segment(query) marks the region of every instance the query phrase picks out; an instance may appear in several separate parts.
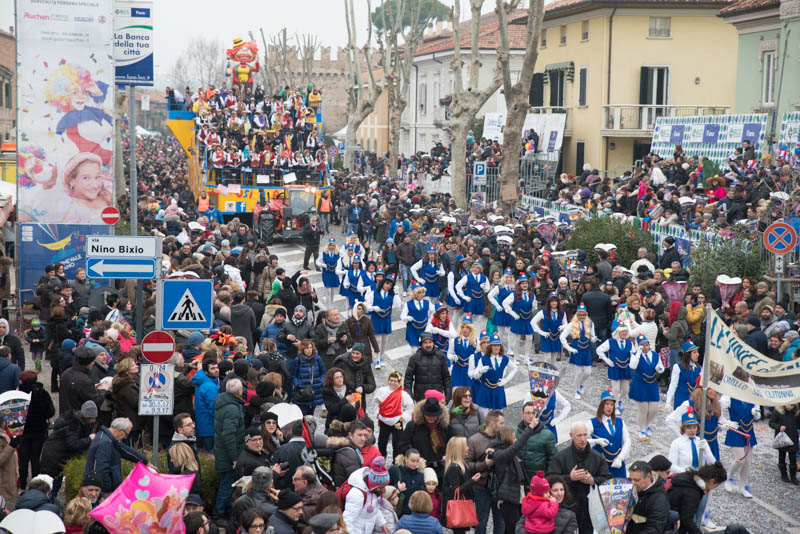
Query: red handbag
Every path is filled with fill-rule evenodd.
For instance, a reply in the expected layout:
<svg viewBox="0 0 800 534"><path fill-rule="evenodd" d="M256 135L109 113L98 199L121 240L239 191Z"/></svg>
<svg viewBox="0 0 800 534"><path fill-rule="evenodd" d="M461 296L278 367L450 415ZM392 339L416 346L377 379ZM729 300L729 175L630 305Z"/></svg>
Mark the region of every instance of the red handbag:
<svg viewBox="0 0 800 534"><path fill-rule="evenodd" d="M456 488L454 496L452 500L448 501L446 508L447 528L468 528L479 525L474 501L462 497L460 493L460 488Z"/></svg>

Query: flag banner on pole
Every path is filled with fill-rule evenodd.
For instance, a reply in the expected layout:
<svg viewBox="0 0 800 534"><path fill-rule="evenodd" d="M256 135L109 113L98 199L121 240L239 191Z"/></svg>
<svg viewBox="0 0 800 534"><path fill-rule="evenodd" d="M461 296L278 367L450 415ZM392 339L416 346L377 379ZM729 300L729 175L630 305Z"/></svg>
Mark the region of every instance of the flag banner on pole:
<svg viewBox="0 0 800 534"><path fill-rule="evenodd" d="M764 406L778 406L800 402L800 359L783 362L771 359L750 347L729 328L715 312L710 318L708 331L709 345L707 356L709 369L708 386L720 393L742 401Z"/></svg>

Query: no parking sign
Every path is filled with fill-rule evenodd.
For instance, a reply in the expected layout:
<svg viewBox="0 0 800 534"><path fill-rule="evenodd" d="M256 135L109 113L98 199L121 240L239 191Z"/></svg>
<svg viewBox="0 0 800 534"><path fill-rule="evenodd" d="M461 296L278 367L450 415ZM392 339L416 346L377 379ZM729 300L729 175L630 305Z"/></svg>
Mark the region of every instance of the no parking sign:
<svg viewBox="0 0 800 534"><path fill-rule="evenodd" d="M332 145L328 149L328 155L333 158L337 156L339 151L338 151L337 147Z"/></svg>
<svg viewBox="0 0 800 534"><path fill-rule="evenodd" d="M140 363L140 383L138 415L173 415L174 369L174 364L160 364Z"/></svg>

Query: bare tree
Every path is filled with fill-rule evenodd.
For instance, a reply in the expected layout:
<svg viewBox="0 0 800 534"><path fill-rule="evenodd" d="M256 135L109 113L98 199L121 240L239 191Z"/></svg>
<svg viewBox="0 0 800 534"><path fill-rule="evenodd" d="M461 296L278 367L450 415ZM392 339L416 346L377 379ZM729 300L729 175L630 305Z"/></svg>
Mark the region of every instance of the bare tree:
<svg viewBox="0 0 800 534"><path fill-rule="evenodd" d="M476 114L502 84L503 76L498 52L498 61L492 78L485 87L479 89L479 77L481 65L479 41L480 35L480 16L484 0L470 0L471 17L471 43L469 71L469 78L465 87L463 76L464 63L461 56L461 37L458 17L461 11L460 0L455 0L451 15L453 30L454 57L451 62L451 69L454 75L454 87L450 109L451 155L452 160L450 173L453 186L453 195L458 208L466 208L468 204L466 185L466 137Z"/></svg>
<svg viewBox="0 0 800 534"><path fill-rule="evenodd" d="M225 78L225 53L223 45L218 40L201 36L192 38L185 49L178 57L173 65L171 76L174 85L179 88L188 86L194 89L198 86L206 87L210 84L218 84Z"/></svg>
<svg viewBox="0 0 800 534"><path fill-rule="evenodd" d="M498 205L503 213L509 214L513 211L520 197L519 179L520 173L519 161L520 157L522 131L529 106L529 96L533 73L538 55L538 43L543 18L544 0L528 0L528 7L526 33L526 47L517 83L512 84L509 62L509 49L508 26L509 18L517 7L519 0L507 3L502 0L496 0L500 37L500 48L498 52L498 64L502 66L504 96L507 108L506 121L503 131L502 160Z"/></svg>
<svg viewBox="0 0 800 534"><path fill-rule="evenodd" d="M304 34L301 36L296 33L295 37L298 47L302 70L302 79L301 81L303 85L310 83L313 75L314 59L316 53L320 46L320 43L317 36L312 34Z"/></svg>
<svg viewBox="0 0 800 534"><path fill-rule="evenodd" d="M358 48L353 4L353 0L344 0L348 41L346 52L346 61L348 69L349 79L347 108L346 145L351 147L355 145L357 130L365 119L374 111L376 102L383 90L383 86L376 84L371 55L372 29L369 19L371 11L371 1L367 0L368 16L367 24L368 34L364 45L360 50L363 54L365 61L365 68L368 74L369 80L366 85L362 79L361 62ZM344 158L345 168L353 169L354 155L351 150L346 150Z"/></svg>
<svg viewBox="0 0 800 534"><path fill-rule="evenodd" d="M263 86L267 94L271 95L271 81L268 73L269 59L268 50L264 42L263 49L263 62L259 62L263 65L258 74L259 81ZM249 32L250 41L256 43L256 41L252 31ZM263 40L263 30L261 30L262 42Z"/></svg>
<svg viewBox="0 0 800 534"><path fill-rule="evenodd" d="M407 106L411 74L414 58L426 26L433 17L433 9L436 4L428 1L426 7L426 13L421 13L423 0L390 0L375 9L380 15L379 35L378 42L384 70L383 83L388 95L389 119L389 172L392 179L397 179L397 160L399 152L400 126L403 112Z"/></svg>
<svg viewBox="0 0 800 534"><path fill-rule="evenodd" d="M285 27L277 34L270 37L273 52L271 56L273 61L270 69L275 77L276 92L282 90L287 86L293 86L294 82L291 70L288 64L294 49L290 49L287 38L287 31Z"/></svg>

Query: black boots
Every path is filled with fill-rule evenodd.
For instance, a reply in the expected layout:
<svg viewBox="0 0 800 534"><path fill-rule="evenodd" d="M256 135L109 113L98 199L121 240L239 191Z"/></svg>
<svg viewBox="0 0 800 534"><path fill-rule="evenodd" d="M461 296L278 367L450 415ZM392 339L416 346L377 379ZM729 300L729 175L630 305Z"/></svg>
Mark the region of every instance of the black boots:
<svg viewBox="0 0 800 534"><path fill-rule="evenodd" d="M787 468L786 464L779 464L778 466L780 471L781 479L784 482L790 482L790 481L789 477L787 473Z"/></svg>

